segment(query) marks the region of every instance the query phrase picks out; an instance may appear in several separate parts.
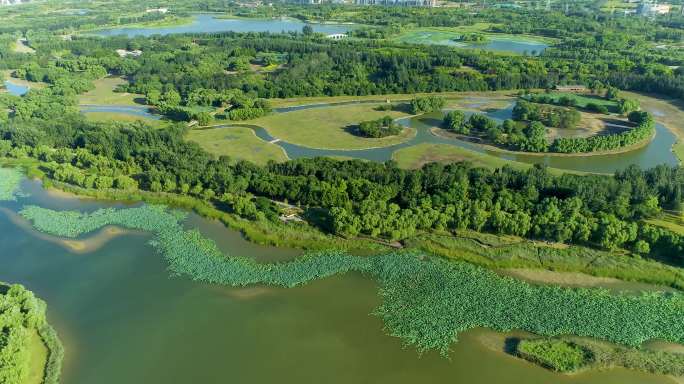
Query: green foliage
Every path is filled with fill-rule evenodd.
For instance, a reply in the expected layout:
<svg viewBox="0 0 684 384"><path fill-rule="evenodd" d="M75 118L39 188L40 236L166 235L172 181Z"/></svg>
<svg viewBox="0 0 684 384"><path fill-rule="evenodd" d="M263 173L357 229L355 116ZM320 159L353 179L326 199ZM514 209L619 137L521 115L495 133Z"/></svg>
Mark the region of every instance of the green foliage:
<svg viewBox="0 0 684 384"><path fill-rule="evenodd" d="M443 123L446 129L462 134L469 134L469 128L466 124L466 118L464 112L457 110L447 112L444 118Z"/></svg>
<svg viewBox="0 0 684 384"><path fill-rule="evenodd" d="M571 289L549 286L536 286L498 275L490 271L468 264L429 257L413 252L399 252L370 257L359 257L331 251L314 254L285 263L261 265L252 259L221 254L214 242L205 238L196 230L185 231L178 222L182 216L155 206L149 210L160 217L140 220L140 208L102 211L92 215L98 223L115 223L126 227L151 230L156 234L152 244L168 260L170 271L201 281L239 286L257 283L290 287L325 277L350 271L361 272L378 280L383 301L374 313L385 321L388 332L421 350L437 349L445 355L458 333L477 326L489 327L501 331L521 329L547 336L566 334L594 337L635 347L648 339L658 338L674 342L684 342L684 324L679 320L684 313L684 297L677 295L651 294L642 296L612 295L601 289ZM81 218L90 223L90 216L72 212L44 211L42 215L33 215L37 228L55 234L67 233L73 236L96 228L91 224L75 227L78 231L60 229L60 223L77 221Z"/></svg>
<svg viewBox="0 0 684 384"><path fill-rule="evenodd" d="M442 97L438 96L426 96L424 97L417 97L411 100L409 106L411 114L429 113L430 112L440 111L444 106L446 104L446 100Z"/></svg>
<svg viewBox="0 0 684 384"><path fill-rule="evenodd" d="M0 168L0 201L16 200L16 194L19 190L21 181L23 177L21 173L18 169L14 168Z"/></svg>
<svg viewBox="0 0 684 384"><path fill-rule="evenodd" d="M58 383L62 357L62 347L56 335L47 324L46 317L46 306L44 302L34 296L32 292L19 285L6 286L0 284L0 384L14 384L23 383L27 377L28 373L29 362L32 357L29 353L29 340L36 331L43 339L50 351L44 382L48 384L54 384Z"/></svg>
<svg viewBox="0 0 684 384"><path fill-rule="evenodd" d="M391 116L385 116L376 120L361 122L358 127L358 131L362 136L374 138L380 138L399 134L403 129L401 125L393 120Z"/></svg>
<svg viewBox="0 0 684 384"><path fill-rule="evenodd" d="M551 339L540 339L538 340L521 340L517 346L517 354L524 359L531 361L558 372L574 372L591 363L592 358L590 352L579 346L573 343L561 340Z"/></svg>
<svg viewBox="0 0 684 384"><path fill-rule="evenodd" d="M655 123L650 115L643 115L638 119L642 121L636 127L620 133L607 135L593 136L585 138L556 138L550 148L551 152L570 153L575 153L613 150L642 142L652 137L655 131Z"/></svg>
<svg viewBox="0 0 684 384"><path fill-rule="evenodd" d="M564 337L560 339L526 339L520 340L515 351L518 356L556 371L572 373L584 369L610 369L616 367L622 367L643 372L665 375L684 376L684 354L675 352L655 351L642 348L628 348L589 340L570 337Z"/></svg>

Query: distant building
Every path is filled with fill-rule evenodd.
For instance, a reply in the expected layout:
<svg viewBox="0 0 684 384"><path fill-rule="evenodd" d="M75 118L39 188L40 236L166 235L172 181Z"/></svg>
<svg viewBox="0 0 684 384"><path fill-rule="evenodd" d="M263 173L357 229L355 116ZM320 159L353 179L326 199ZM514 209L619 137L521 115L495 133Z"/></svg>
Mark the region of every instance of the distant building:
<svg viewBox="0 0 684 384"><path fill-rule="evenodd" d="M348 37L348 35L344 33L339 33L335 34L330 34L326 36L328 39L335 40L340 40L344 39Z"/></svg>
<svg viewBox="0 0 684 384"><path fill-rule="evenodd" d="M117 49L116 52L120 57L129 57L129 56L133 57L137 57L142 55L142 51L138 50L129 51L122 49Z"/></svg>
<svg viewBox="0 0 684 384"><path fill-rule="evenodd" d="M437 7L437 0L354 0L356 5L374 5L393 6L428 7Z"/></svg>
<svg viewBox="0 0 684 384"><path fill-rule="evenodd" d="M558 91L565 92L584 92L588 89L583 85L558 85L554 88Z"/></svg>
<svg viewBox="0 0 684 384"><path fill-rule="evenodd" d="M168 12L168 8L156 8L152 9L148 9L147 8L146 13L159 13L164 14Z"/></svg>
<svg viewBox="0 0 684 384"><path fill-rule="evenodd" d="M639 6L637 10L637 14L644 16L652 16L666 14L670 12L671 8L671 4L658 4L657 2L643 1Z"/></svg>

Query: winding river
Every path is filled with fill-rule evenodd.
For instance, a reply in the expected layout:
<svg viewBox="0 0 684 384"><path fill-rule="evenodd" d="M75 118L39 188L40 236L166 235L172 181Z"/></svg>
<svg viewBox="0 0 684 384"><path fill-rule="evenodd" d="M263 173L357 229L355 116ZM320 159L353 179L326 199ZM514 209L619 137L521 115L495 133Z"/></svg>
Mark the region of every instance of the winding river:
<svg viewBox="0 0 684 384"><path fill-rule="evenodd" d="M230 288L194 282L184 278L170 278L164 261L147 243L152 236L144 233L126 232L85 253L77 253L20 225L14 214L26 203L50 208L88 211L107 206L121 207L125 204L84 200L46 191L36 181L23 181L23 191L29 195L14 202L0 202L0 243L0 281L23 283L49 303L48 317L63 339L66 350L63 384L93 384L147 383L152 384L221 383L232 382L249 384L278 383L382 383L392 384L456 382L474 384L539 384L558 383L591 384L672 384L669 378L619 369L565 376L555 374L501 352L501 335L483 329L467 332L460 336L449 360L430 352L421 358L413 348L403 349L400 340L383 334L381 320L368 314L380 303L373 281L356 274L332 277L293 289L265 287ZM199 228L204 235L216 240L223 251L271 262L296 257L298 251L258 246L244 241L238 233L226 229L220 224L191 215L185 225L189 228ZM89 236L78 239L88 242Z"/></svg>
<svg viewBox="0 0 684 384"><path fill-rule="evenodd" d="M288 156L293 159L323 156L340 156L382 162L392 159L393 153L400 149L424 143L448 144L504 159L532 164L539 163L555 168L598 173L611 173L635 163L645 169L661 164L677 165L678 161L671 149L677 138L662 124L656 124L656 137L644 147L623 153L591 156L574 156L532 155L506 152L489 149L479 145L455 138L441 137L432 133L432 129L441 125L443 112L400 119L402 125L416 129L416 136L402 143L386 147L358 150L332 150L311 148L283 141L273 136L263 127L246 124L232 124L224 126L225 130L234 125L253 129L256 135L264 141L272 142L283 148ZM286 113L302 109L319 108L351 104L359 102L346 102L334 104L316 104L276 109L275 113ZM513 103L506 108L485 114L499 122L511 117ZM211 129L221 129L221 127L215 127Z"/></svg>
<svg viewBox="0 0 684 384"><path fill-rule="evenodd" d="M443 144L452 145L503 159L532 164L540 163L555 168L586 172L611 173L624 168L632 164L636 164L643 168L650 168L660 164L679 165L678 160L671 149L676 140L676 136L660 123L656 124L656 136L651 142L640 148L623 153L587 156L572 156L534 155L493 150L476 144L455 138L443 137L433 134L432 129L440 126L443 113L433 113L399 120L402 125L416 129L416 136L402 143L390 146L359 150L333 150L312 148L284 141L271 135L264 127L246 124L227 124L223 126L216 126L209 129L230 129L230 127L247 127L253 129L257 136L267 142L272 142L281 147L291 159L325 156L338 156L382 162L392 159L393 153L400 149L424 143ZM88 105L80 105L81 112L107 112L159 120L160 116L150 112L146 106ZM362 103L375 103L379 101L347 101L349 102L313 104L281 108L276 108L274 113L287 113L306 109L325 108ZM499 122L511 117L512 103L506 108L485 113ZM5 81L9 92L16 95L23 95L30 89L26 86L15 84L10 81ZM485 102L487 98L471 98L472 103ZM657 118L663 116L661 111L652 111Z"/></svg>

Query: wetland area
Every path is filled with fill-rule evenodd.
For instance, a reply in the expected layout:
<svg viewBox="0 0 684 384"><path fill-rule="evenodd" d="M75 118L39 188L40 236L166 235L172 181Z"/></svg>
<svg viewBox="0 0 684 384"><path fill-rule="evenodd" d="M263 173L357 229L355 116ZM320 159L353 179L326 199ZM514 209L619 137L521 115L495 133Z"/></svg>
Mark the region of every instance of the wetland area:
<svg viewBox="0 0 684 384"><path fill-rule="evenodd" d="M215 382L216 377L231 376L244 383L322 381L334 383L364 382L389 383L464 381L471 383L545 383L549 382L619 384L673 383L670 378L618 369L602 372L587 372L571 376L561 376L506 354L501 343L505 335L482 329L465 332L453 346L448 360L431 351L420 358L415 348L402 348L401 340L384 334L382 320L369 314L379 303L376 284L357 273L331 277L295 288L256 286L233 288L195 282L183 277L170 278L165 261L147 244L151 237L143 233L120 233L86 253L71 251L10 220L0 220L3 247L0 280L12 282L20 281L50 303L49 319L60 335L66 348L63 383L115 383L137 381L160 383ZM261 262L285 261L297 256L298 251L253 245L216 222L191 215L183 225L187 228L198 228L203 235L215 240L223 252L251 257ZM44 190L38 182L25 180L22 185L24 195L16 202L2 202L1 207L16 213L22 204L33 204L52 209L90 211L104 207L125 207L129 205L77 198Z"/></svg>

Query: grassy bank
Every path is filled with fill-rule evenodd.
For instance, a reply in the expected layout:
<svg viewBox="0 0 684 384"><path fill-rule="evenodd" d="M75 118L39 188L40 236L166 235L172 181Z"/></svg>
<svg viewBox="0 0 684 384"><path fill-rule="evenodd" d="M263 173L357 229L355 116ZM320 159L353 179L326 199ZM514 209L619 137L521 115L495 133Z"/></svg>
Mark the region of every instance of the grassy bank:
<svg viewBox="0 0 684 384"><path fill-rule="evenodd" d="M234 159L250 161L257 164L263 165L270 161L282 162L287 160L288 158L284 150L275 144L266 142L257 137L252 129L241 127L231 127L229 128L199 129L191 130L187 136L188 140L196 142L208 152L218 156L226 155Z"/></svg>
<svg viewBox="0 0 684 384"><path fill-rule="evenodd" d="M583 273L594 276L617 278L621 280L647 283L684 289L684 271L652 260L635 257L625 251L617 252L607 252L580 246L571 246L532 241L510 236L500 236L469 231L461 231L454 233L422 233L404 241L404 247L411 249L420 249L435 255L468 262L492 269L525 268ZM387 251L387 247L370 239L358 238L348 239L323 233L318 229L305 223L283 223L264 220L252 221L218 209L212 203L193 197L160 192L108 190L91 190L49 180L40 172L38 161L30 160L9 162L5 159L5 164L23 167L30 176L43 179L45 187L52 187L81 196L86 196L100 199L158 204L191 210L204 217L217 220L232 229L240 231L247 240L264 245L312 250L341 249L372 254Z"/></svg>

